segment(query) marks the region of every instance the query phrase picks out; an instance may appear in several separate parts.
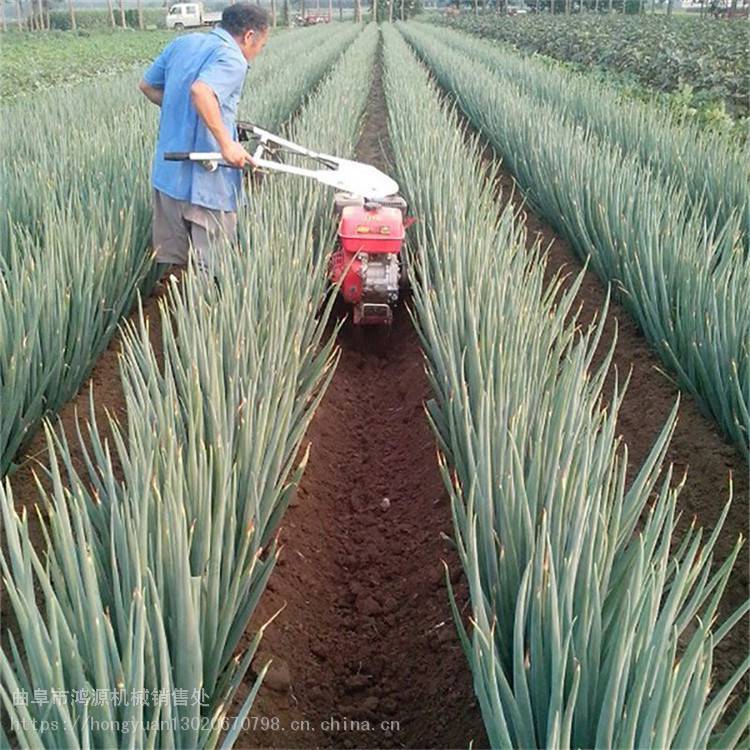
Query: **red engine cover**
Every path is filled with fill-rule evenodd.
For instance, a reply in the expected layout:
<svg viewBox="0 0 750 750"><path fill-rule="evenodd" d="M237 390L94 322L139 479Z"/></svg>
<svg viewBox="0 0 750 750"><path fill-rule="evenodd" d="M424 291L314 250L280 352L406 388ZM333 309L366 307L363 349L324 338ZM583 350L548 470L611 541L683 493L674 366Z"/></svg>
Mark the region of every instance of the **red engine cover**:
<svg viewBox="0 0 750 750"><path fill-rule="evenodd" d="M399 253L404 237L404 222L401 210L395 207L379 206L372 210L356 205L343 207L338 230L339 248L332 256L330 273L332 282L337 283L341 280L341 294L347 303L356 304L362 301L362 290L361 261L355 256L361 251L368 253Z"/></svg>
<svg viewBox="0 0 750 750"><path fill-rule="evenodd" d="M380 206L371 211L361 206L348 206L343 209L339 226L338 233L342 249L349 253L355 253L361 250L370 253L394 253L399 252L404 236L404 226L402 213L400 209L394 207Z"/></svg>

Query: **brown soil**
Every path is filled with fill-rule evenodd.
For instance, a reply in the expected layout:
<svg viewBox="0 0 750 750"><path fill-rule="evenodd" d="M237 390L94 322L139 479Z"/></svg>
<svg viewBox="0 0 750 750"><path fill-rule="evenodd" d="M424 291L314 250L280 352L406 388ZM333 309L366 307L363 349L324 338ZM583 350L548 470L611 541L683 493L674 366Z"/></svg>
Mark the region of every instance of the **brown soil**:
<svg viewBox="0 0 750 750"><path fill-rule="evenodd" d="M438 469L434 441L422 407L429 394L415 332L404 309L400 309L387 345L377 341L380 332L344 330L340 336L341 358L332 383L307 435L313 450L296 502L285 517L281 537L284 548L255 622L263 622L281 607L285 607L263 637L258 665L273 657L272 672L252 711L256 728L241 738L239 747L466 747L470 741L486 744L471 687L470 673L455 632L443 579L443 560L448 561L463 600L466 596L455 554L441 534L452 534L448 501ZM370 728L356 732L351 722L369 722ZM358 342L358 333L377 340ZM278 721L264 731L260 723Z"/></svg>
<svg viewBox="0 0 750 750"><path fill-rule="evenodd" d="M449 504L439 471L434 440L422 406L430 394L416 335L406 308L398 309L390 336L379 329L356 329L347 321L340 335L341 358L330 386L307 434L313 450L296 500L285 516L280 536L285 548L254 620L255 628L284 607L264 635L256 667L272 659L271 671L251 712L250 729L240 737L239 747L466 747L472 739L479 747L488 744L471 686L471 676L454 628L444 581L443 560L447 562L461 602L467 597L456 555L444 536L453 533ZM385 105L378 65L356 157L384 169L387 134Z"/></svg>

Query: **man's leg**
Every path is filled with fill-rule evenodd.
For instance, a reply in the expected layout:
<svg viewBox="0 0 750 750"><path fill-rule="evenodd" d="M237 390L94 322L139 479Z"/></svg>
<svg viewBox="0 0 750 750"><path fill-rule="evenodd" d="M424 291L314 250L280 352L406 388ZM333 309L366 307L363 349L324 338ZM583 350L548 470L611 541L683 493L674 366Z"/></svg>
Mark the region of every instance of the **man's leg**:
<svg viewBox="0 0 750 750"><path fill-rule="evenodd" d="M213 256L213 246L220 246L224 242L235 243L237 231L237 214L233 212L228 212L204 208L200 206L190 205L185 212L185 217L189 223L190 237L195 254L194 258L197 266L208 275L215 276L215 260Z"/></svg>
<svg viewBox="0 0 750 750"><path fill-rule="evenodd" d="M184 216L187 203L172 198L157 190L153 190L153 226L152 239L157 263L162 272L160 276L173 265L187 265L190 243L189 225Z"/></svg>

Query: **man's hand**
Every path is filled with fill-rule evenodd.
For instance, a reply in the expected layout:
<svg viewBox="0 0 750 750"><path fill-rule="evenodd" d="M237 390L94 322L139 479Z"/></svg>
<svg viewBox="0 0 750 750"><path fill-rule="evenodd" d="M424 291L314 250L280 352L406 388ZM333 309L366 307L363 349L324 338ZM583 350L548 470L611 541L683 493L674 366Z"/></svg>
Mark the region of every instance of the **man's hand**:
<svg viewBox="0 0 750 750"><path fill-rule="evenodd" d="M235 141L229 141L221 150L222 156L225 162L235 167L241 168L247 165L255 165L252 157L241 144Z"/></svg>
<svg viewBox="0 0 750 750"><path fill-rule="evenodd" d="M218 144L225 162L235 167L241 168L249 164L254 164L252 157L239 142L234 141L222 122L219 103L214 92L208 85L201 81L195 81L191 87L191 95L192 101L199 115L216 140Z"/></svg>

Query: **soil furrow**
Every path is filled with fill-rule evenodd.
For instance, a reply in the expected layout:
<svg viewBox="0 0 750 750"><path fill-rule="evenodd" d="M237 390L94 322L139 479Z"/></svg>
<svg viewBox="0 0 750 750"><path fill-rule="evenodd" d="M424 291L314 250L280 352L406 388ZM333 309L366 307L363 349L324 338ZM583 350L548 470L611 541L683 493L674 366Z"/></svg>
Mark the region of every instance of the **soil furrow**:
<svg viewBox="0 0 750 750"><path fill-rule="evenodd" d="M445 535L453 535L449 503L439 471L434 439L422 406L430 394L418 340L404 304L397 311L390 336L375 328L355 329L347 321L340 335L341 358L332 382L307 434L313 450L296 500L284 519L281 535L284 548L255 622L256 626L284 607L265 634L256 666L273 657L271 670L252 712L251 729L240 739L240 747L466 747L470 741L485 747L486 739L471 685L471 675L456 634L444 584L443 560L447 561L461 601L467 599L459 563ZM378 63L356 158L386 170L387 122L380 67Z"/></svg>

